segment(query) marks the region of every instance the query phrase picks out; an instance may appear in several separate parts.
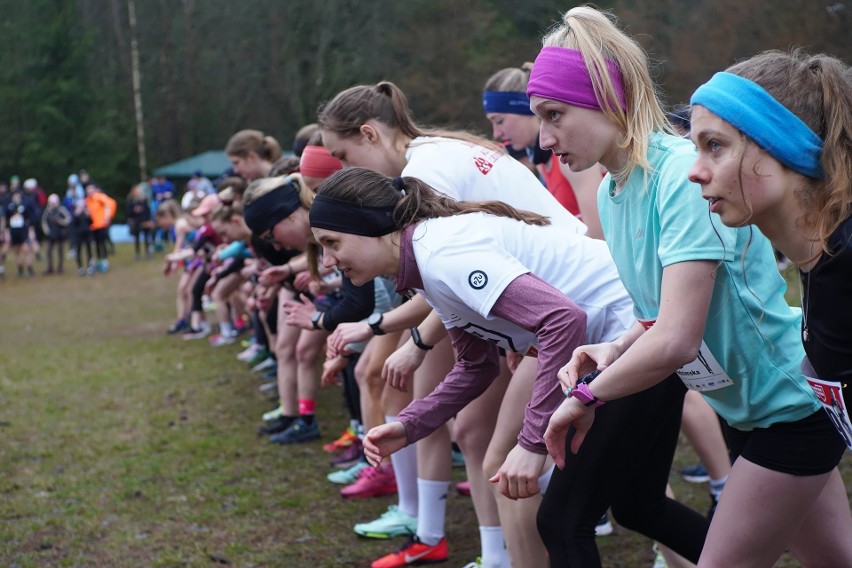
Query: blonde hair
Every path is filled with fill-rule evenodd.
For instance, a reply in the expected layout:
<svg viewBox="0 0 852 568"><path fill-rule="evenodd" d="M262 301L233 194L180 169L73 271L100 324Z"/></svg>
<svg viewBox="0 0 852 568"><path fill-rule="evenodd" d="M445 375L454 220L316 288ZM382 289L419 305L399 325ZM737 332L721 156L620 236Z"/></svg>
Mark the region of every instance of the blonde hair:
<svg viewBox="0 0 852 568"><path fill-rule="evenodd" d="M572 8L564 14L562 23L552 28L542 40L543 47L560 47L578 50L582 55L587 68L591 70L607 70L607 58L616 63L622 75L626 109L606 102L618 100L617 91L608 72L591 72L590 76L595 94L604 115L624 133L624 139L619 143L620 147L628 150L628 162L620 172L611 172L616 179L625 180L633 168L637 166L648 172L652 169L646 157L651 134L657 130L673 134L674 130L668 120L650 73L647 55L640 45L617 27L615 17L607 12L601 12L586 6Z"/></svg>
<svg viewBox="0 0 852 568"><path fill-rule="evenodd" d="M300 204L303 209L309 210L316 194L306 186L300 174L296 173L286 176L282 176L257 179L251 182L243 195L243 207L247 208L259 198L288 183L294 186L299 191Z"/></svg>
<svg viewBox="0 0 852 568"><path fill-rule="evenodd" d="M810 55L801 50L789 52L767 51L731 66L727 72L746 78L760 85L780 103L797 116L824 141L821 162L825 176L822 180L806 177L802 189L796 193L809 212L806 221L815 227L822 251L832 253L829 246L830 237L852 212L852 69L840 60L824 54Z"/></svg>
<svg viewBox="0 0 852 568"><path fill-rule="evenodd" d="M534 63L526 62L520 67L514 67L501 69L492 75L486 82L482 91L493 92L521 92L525 93L527 88L531 71Z"/></svg>
<svg viewBox="0 0 852 568"><path fill-rule="evenodd" d="M235 216L243 216L243 207L241 202L234 202L229 205L221 204L211 213L211 221L230 221Z"/></svg>

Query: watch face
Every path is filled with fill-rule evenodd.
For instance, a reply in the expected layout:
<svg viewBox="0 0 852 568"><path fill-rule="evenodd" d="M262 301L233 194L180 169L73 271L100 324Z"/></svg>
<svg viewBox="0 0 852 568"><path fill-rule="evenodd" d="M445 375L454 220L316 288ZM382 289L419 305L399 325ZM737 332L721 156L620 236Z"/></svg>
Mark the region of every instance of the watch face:
<svg viewBox="0 0 852 568"><path fill-rule="evenodd" d="M383 314L381 313L373 313L368 319L367 321L368 325L372 326L379 325L381 322L383 318Z"/></svg>

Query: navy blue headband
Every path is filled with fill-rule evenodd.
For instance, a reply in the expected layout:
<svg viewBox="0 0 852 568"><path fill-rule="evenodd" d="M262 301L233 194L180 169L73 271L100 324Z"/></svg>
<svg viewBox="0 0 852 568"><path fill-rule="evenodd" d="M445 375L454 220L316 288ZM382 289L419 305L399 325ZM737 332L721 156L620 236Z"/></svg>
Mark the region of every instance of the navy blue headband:
<svg viewBox="0 0 852 568"><path fill-rule="evenodd" d="M825 176L821 165L822 141L802 120L774 98L758 84L739 76L729 73L721 72L715 74L708 82L698 88L692 96L689 104L703 106L756 142L764 150L787 167L803 175L820 180Z"/></svg>
<svg viewBox="0 0 852 568"><path fill-rule="evenodd" d="M485 113L498 113L528 115L532 116L533 112L530 109L530 101L525 92L518 92L485 91L483 95L483 106Z"/></svg>
<svg viewBox="0 0 852 568"><path fill-rule="evenodd" d="M247 225L254 235L259 236L272 229L275 225L301 207L299 192L290 181L263 195L244 208L244 218Z"/></svg>
<svg viewBox="0 0 852 568"><path fill-rule="evenodd" d="M393 219L393 206L379 207L360 206L354 203L330 198L319 194L314 200L309 215L311 228L320 228L350 234L372 237L379 237L393 232L398 229Z"/></svg>

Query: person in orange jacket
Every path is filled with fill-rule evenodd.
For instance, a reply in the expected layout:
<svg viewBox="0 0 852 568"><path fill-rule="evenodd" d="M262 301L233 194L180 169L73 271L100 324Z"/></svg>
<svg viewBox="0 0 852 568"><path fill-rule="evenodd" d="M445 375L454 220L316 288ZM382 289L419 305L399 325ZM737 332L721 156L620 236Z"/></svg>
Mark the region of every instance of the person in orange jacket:
<svg viewBox="0 0 852 568"><path fill-rule="evenodd" d="M101 187L95 181L89 181L86 185L86 204L91 220L90 226L95 243L97 260L95 268L99 272L106 272L109 268L107 257L107 243L109 227L116 211L116 201L104 193Z"/></svg>

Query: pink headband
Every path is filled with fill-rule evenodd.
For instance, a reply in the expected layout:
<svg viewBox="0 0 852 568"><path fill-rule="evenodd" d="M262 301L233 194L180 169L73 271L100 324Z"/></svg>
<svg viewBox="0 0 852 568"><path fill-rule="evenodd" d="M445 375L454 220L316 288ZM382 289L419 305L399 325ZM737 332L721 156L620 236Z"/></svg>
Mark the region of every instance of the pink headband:
<svg viewBox="0 0 852 568"><path fill-rule="evenodd" d="M596 110L602 110L595 95L590 75L580 51L562 47L544 47L536 58L527 87L527 95L558 101L574 106ZM618 64L608 58L606 61L609 74L617 95L620 108L627 110L622 77Z"/></svg>
<svg viewBox="0 0 852 568"><path fill-rule="evenodd" d="M322 146L310 145L304 148L300 161L299 172L305 176L325 179L335 172L343 168L341 161L337 158L332 156L326 148Z"/></svg>

